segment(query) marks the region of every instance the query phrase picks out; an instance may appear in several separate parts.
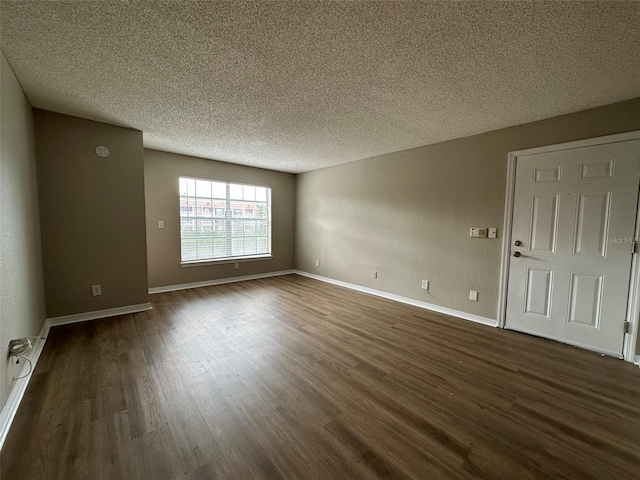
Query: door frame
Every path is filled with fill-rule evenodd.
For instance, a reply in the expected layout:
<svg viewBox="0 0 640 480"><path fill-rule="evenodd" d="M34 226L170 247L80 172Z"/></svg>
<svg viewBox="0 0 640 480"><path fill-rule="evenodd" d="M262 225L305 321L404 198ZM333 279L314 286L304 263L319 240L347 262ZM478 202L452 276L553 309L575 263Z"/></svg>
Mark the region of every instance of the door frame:
<svg viewBox="0 0 640 480"><path fill-rule="evenodd" d="M640 140L640 130L629 132L527 149L508 152L507 177L501 255L500 278L497 318L499 328L506 328L506 313L512 232L513 211L515 196L515 177L518 158L530 155L606 144L617 143L635 140ZM624 334L623 357L625 361L634 362L635 358L635 349L640 321L640 255L633 253L629 297L627 308L627 318L630 323L630 333ZM638 208L636 214L635 239L640 238L640 208ZM638 205L640 206L640 191L639 193Z"/></svg>

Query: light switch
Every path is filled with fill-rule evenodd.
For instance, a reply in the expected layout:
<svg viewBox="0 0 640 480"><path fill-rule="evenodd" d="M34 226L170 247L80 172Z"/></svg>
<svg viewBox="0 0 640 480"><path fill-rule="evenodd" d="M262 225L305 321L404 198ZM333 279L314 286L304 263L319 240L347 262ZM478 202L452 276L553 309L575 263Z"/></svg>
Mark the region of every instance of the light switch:
<svg viewBox="0 0 640 480"><path fill-rule="evenodd" d="M478 292L473 290L470 290L470 292L469 299L472 301L478 301Z"/></svg>
<svg viewBox="0 0 640 480"><path fill-rule="evenodd" d="M158 228L160 229L164 229L165 225L164 226L164 221L160 220L158 222Z"/></svg>
<svg viewBox="0 0 640 480"><path fill-rule="evenodd" d="M497 228L489 228L488 231L488 238L494 239L497 238Z"/></svg>

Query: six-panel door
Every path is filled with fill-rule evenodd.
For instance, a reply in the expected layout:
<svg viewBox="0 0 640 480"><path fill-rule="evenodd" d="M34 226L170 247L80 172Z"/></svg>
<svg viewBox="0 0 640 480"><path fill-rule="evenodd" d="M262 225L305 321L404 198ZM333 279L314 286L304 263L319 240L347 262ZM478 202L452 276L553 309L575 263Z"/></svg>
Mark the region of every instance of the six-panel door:
<svg viewBox="0 0 640 480"><path fill-rule="evenodd" d="M513 216L511 257L508 288L506 324L508 328L562 341L619 357L622 352L629 286L640 174L640 141L623 142L522 156L517 158L515 195Z"/></svg>

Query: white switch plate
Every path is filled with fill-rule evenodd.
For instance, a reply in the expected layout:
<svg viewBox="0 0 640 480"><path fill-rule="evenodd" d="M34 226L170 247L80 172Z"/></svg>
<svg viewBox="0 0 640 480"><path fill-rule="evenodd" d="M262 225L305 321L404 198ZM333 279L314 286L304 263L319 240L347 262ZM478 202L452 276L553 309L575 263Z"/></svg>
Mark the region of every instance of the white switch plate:
<svg viewBox="0 0 640 480"><path fill-rule="evenodd" d="M158 222L158 227L159 229L163 229L165 228L164 221L160 220Z"/></svg>
<svg viewBox="0 0 640 480"><path fill-rule="evenodd" d="M469 299L472 301L478 301L478 292L473 290L470 290Z"/></svg>
<svg viewBox="0 0 640 480"><path fill-rule="evenodd" d="M497 228L489 228L488 231L488 238L494 239L497 238Z"/></svg>
<svg viewBox="0 0 640 480"><path fill-rule="evenodd" d="M93 285L91 286L92 296L98 296L102 295L101 286L102 285Z"/></svg>
<svg viewBox="0 0 640 480"><path fill-rule="evenodd" d="M429 281L427 280L423 280L422 279L421 288L427 290L429 289Z"/></svg>
<svg viewBox="0 0 640 480"><path fill-rule="evenodd" d="M315 264L316 267L319 267L320 263L318 259L316 259Z"/></svg>

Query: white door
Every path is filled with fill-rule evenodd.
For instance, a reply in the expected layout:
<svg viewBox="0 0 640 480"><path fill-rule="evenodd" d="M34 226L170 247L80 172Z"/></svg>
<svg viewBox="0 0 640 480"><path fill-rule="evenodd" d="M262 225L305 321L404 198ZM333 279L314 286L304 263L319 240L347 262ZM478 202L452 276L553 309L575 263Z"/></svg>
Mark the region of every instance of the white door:
<svg viewBox="0 0 640 480"><path fill-rule="evenodd" d="M640 172L640 140L622 142L521 156L517 160L506 319L507 328L557 340L615 356L622 355L637 207Z"/></svg>

